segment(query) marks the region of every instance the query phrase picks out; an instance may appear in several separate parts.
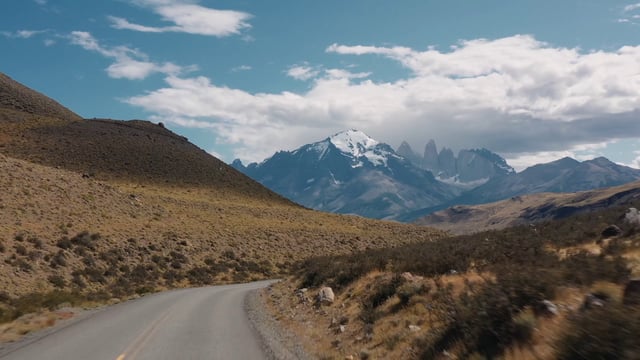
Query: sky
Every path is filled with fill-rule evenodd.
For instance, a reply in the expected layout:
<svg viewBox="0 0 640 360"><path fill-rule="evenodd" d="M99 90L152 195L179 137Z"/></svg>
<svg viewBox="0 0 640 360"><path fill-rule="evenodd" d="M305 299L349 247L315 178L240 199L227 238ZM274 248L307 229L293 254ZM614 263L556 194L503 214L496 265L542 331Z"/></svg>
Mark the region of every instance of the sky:
<svg viewBox="0 0 640 360"><path fill-rule="evenodd" d="M583 161L602 155L618 163L640 168L640 3L636 1L600 0L322 0L4 0L0 18L0 72L51 97L86 118L143 119L161 123L228 163L238 157L246 163L265 159L280 150L291 150L347 129L357 129L396 148L405 140L420 154L429 139L455 150L485 147L505 157L517 169L567 156Z"/></svg>

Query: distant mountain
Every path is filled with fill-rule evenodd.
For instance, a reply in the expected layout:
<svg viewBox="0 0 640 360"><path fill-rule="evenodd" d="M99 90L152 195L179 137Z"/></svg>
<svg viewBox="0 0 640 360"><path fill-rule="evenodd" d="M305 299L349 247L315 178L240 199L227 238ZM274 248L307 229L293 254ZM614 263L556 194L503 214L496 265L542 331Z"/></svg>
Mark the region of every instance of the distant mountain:
<svg viewBox="0 0 640 360"><path fill-rule="evenodd" d="M529 224L541 221L559 219L578 214L591 212L616 206L629 206L640 199L640 181L615 187L572 193L539 193L513 197L498 202L476 205L460 205L432 213L415 221L418 224L437 228L457 234L465 234L488 230L496 230L518 225Z"/></svg>
<svg viewBox="0 0 640 360"><path fill-rule="evenodd" d="M413 151L408 143L403 142L396 152L410 161L415 165L421 168L432 172L436 179L449 184L454 185L468 189L473 188L487 182L492 179L509 175L515 173L515 170L507 164L506 160L500 156L486 149L461 149L456 157L453 151L445 147L438 152L436 144L434 140L429 140L422 156Z"/></svg>
<svg viewBox="0 0 640 360"><path fill-rule="evenodd" d="M455 202L459 204L479 204L492 202L520 195L544 192L552 192L557 193L564 192L568 193L622 185L633 181L640 180L640 170L616 164L603 157L582 162L567 157L545 164L541 164L530 167L519 173L493 179L486 183L463 194Z"/></svg>
<svg viewBox="0 0 640 360"><path fill-rule="evenodd" d="M356 214L367 217L386 219L395 219L400 215L414 209L432 206L451 200L461 192L455 188L436 180L432 174L415 166L409 161L397 153L388 145L374 140L361 131L349 130L334 135L316 143L305 145L293 151L281 151L259 164L253 163L245 167L239 160L233 161L232 166L248 175L272 190L300 204L314 209L339 213Z"/></svg>

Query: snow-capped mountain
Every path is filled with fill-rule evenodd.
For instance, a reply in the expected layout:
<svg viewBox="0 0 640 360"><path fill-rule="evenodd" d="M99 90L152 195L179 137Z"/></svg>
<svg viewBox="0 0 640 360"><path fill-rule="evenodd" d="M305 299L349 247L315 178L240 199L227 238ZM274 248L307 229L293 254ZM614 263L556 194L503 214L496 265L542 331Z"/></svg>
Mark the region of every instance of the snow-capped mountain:
<svg viewBox="0 0 640 360"><path fill-rule="evenodd" d="M324 211L352 214L375 218L393 219L413 209L433 206L454 198L460 191L436 180L430 172L420 169L394 151L391 146L377 141L359 130L349 130L334 135L316 143L305 145L293 151L281 151L259 164L253 163L245 167L240 161L234 161L232 166L284 196L305 206Z"/></svg>
<svg viewBox="0 0 640 360"><path fill-rule="evenodd" d="M409 221L441 209L460 204L479 204L500 200L514 196L542 192L572 192L619 185L640 179L640 171L615 164L604 158L599 158L581 163L573 159L565 158L546 164L535 165L517 174L502 157L486 149L461 150L456 157L451 149L444 148L438 152L434 140L428 143L423 156L417 155L406 142L395 151L387 144L378 142L359 130L349 130L329 137L321 141L303 146L293 151L280 151L261 163L253 163L245 167L239 160L233 161L232 166L258 181L270 189L304 206L318 210L376 218Z"/></svg>
<svg viewBox="0 0 640 360"><path fill-rule="evenodd" d="M486 149L461 149L456 157L451 149L445 147L438 151L434 140L430 140L425 147L424 155L422 156L414 152L408 143L403 142L397 152L402 156L412 161L415 165L432 172L437 180L462 188L469 189L482 185L492 179L509 175L515 174L515 170L507 164L506 160L499 155Z"/></svg>

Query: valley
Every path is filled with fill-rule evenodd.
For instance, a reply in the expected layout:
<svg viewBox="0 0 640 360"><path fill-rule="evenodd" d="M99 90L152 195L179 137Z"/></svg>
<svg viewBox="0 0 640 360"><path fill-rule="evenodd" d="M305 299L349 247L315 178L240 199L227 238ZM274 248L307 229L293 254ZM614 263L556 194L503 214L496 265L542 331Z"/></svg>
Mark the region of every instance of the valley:
<svg viewBox="0 0 640 360"><path fill-rule="evenodd" d="M49 98L2 76L0 120L0 274L0 343L10 344L28 334L64 321L84 308L120 303L124 307L147 301L148 294L176 289L240 283L277 278L284 279L254 294L254 307L282 339L292 339L301 352L313 358L508 358L571 358L585 355L574 349L584 348L591 354L637 355L640 350L626 331L640 329L635 293L629 289L640 274L640 221L633 209L640 207L639 182L580 192L528 194L537 191L581 190L634 179L636 171L598 159L581 163L567 159L515 173L489 151L461 152L459 159L471 154L492 159L492 178L472 190L413 164L390 148L353 129L291 152L280 152L260 165L235 163L236 169L262 175L280 171L284 178L269 177L268 186L281 187L278 195L157 123L103 119L83 120ZM371 208L367 215L418 212L421 205L440 206L497 183L503 191L507 181L522 185L523 193L497 203L457 206L429 215L411 224L312 210L286 198L284 189L297 189L309 199L325 199L324 210L356 214ZM587 345L588 338L613 333L618 348L611 350L609 341ZM247 296L245 292L226 302L241 314L239 302ZM163 323L162 307L146 323ZM126 338L155 333L154 325ZM89 316L97 318L118 307L109 307ZM121 345L105 347L105 354L128 347ZM344 197L343 189L356 190L356 198ZM161 340L153 336L150 359ZM183 293L203 295L207 290L191 290ZM42 345L54 338L44 333ZM467 172L463 180L478 181ZM182 323L195 326L202 322L191 320Z"/></svg>

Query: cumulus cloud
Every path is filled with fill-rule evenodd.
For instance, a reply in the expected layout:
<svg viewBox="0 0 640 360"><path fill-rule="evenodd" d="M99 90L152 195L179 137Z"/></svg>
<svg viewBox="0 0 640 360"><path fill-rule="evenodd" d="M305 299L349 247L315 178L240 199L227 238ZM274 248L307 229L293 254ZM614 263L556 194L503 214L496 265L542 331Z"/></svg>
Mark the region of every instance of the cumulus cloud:
<svg viewBox="0 0 640 360"><path fill-rule="evenodd" d="M301 65L294 65L289 68L286 72L288 76L297 80L305 81L317 77L320 72L319 70L312 67L306 63Z"/></svg>
<svg viewBox="0 0 640 360"><path fill-rule="evenodd" d="M132 23L126 19L114 16L108 16L113 28L155 33L172 32L177 32L219 37L224 37L239 34L244 30L251 27L248 21L252 15L243 12L231 10L220 10L202 6L193 1L183 0L133 0L132 3L142 7L148 8L161 17L162 20L173 24L166 26L150 26Z"/></svg>
<svg viewBox="0 0 640 360"><path fill-rule="evenodd" d="M155 63L149 60L147 55L138 50L123 46L110 47L101 45L97 39L91 33L80 31L73 31L69 36L70 42L83 48L90 51L96 52L106 57L114 60L114 63L108 66L106 70L109 76L113 78L120 79L139 80L144 79L154 73L160 73L168 75L176 75L195 70L195 66L186 67L182 67L169 62L161 64Z"/></svg>
<svg viewBox="0 0 640 360"><path fill-rule="evenodd" d="M292 149L308 142L320 140L318 134L329 134L349 128L358 128L383 141L397 146L403 139L421 147L430 137L452 148L486 147L525 164L528 155L570 153L581 146L640 136L638 121L640 112L640 46L626 46L614 51L588 51L553 46L525 34L495 40L481 39L460 42L445 52L430 48L423 51L402 47L353 46L334 44L325 50L340 56L380 56L395 61L409 70L409 76L386 82L375 82L368 73L354 73L341 69L332 69L316 73L311 87L303 93L253 93L218 85L203 77L185 78L168 75L165 87L128 99L129 104L141 107L163 121L179 123L183 126L206 127L215 131L219 141L233 145L236 155L244 160L259 161L280 149ZM301 69L287 69L287 75L302 77L311 70Z"/></svg>

